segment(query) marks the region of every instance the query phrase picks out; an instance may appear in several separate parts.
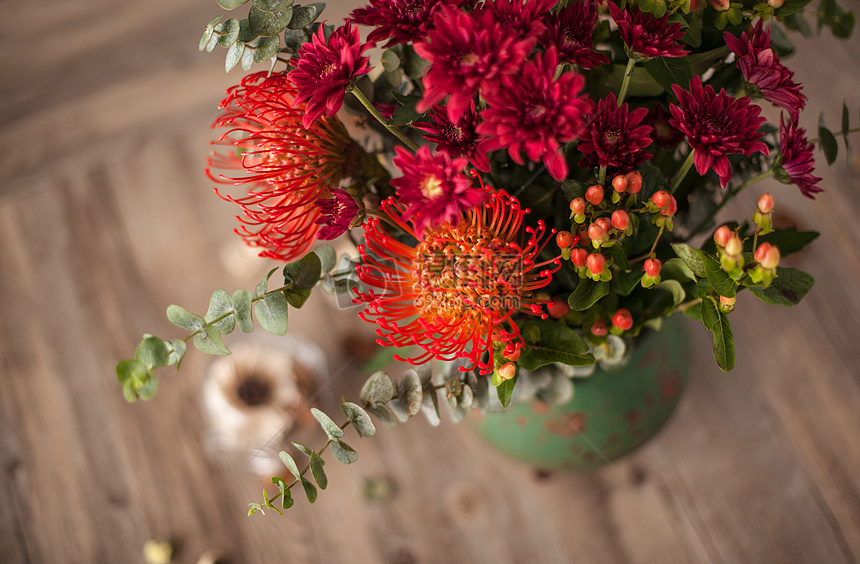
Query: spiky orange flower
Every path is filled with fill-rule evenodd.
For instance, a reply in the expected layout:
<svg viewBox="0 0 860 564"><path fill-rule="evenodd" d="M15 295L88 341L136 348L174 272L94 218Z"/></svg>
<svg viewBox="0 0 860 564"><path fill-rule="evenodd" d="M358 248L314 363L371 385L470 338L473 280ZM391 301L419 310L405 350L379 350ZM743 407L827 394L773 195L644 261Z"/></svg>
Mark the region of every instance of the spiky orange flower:
<svg viewBox="0 0 860 564"><path fill-rule="evenodd" d="M236 231L249 245L263 249L261 256L287 261L301 257L311 248L321 226L316 223L321 209L313 204L319 199L330 197L330 190L337 188L343 178L354 174L355 163L362 160L363 152L351 139L343 125L335 118L319 119L307 129L302 124L306 106L295 102L297 90L284 73L267 77L266 71L246 76L240 84L228 90L228 95L220 105L224 112L212 126L230 128L213 145L227 149L222 152L215 151L208 160L207 173L216 183L247 186L247 195L235 198L218 193L222 198L241 205L243 216L236 216L242 224ZM209 169L217 169L226 172L215 175ZM235 176L227 175L226 171L240 171Z"/></svg>
<svg viewBox="0 0 860 564"><path fill-rule="evenodd" d="M492 346L494 342L502 345L507 355L524 346L514 314L523 313L545 316L543 302L534 298L534 291L547 285L560 265L558 257L538 263L538 256L556 230L548 231L541 220L535 228L523 225L527 212L514 197L480 184L487 197L486 203L464 212L458 224L445 223L427 231L414 247L399 240L374 217L366 226L366 245L360 246L361 262L357 269L360 280L373 288L356 299L368 305L359 316L378 325L378 344L385 346L419 345L425 353L409 359L393 357L414 364L421 364L433 358L442 360L467 359L469 363L460 370L479 368L483 374L493 370ZM390 198L380 207L386 216L409 235L416 236L413 226L400 220L404 211Z"/></svg>

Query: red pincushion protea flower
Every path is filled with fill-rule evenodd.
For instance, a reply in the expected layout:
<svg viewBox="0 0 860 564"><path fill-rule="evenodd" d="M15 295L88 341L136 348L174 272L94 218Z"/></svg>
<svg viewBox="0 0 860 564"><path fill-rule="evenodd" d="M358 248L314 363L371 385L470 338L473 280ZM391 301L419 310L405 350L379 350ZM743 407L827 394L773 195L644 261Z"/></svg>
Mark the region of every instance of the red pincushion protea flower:
<svg viewBox="0 0 860 564"><path fill-rule="evenodd" d="M437 143L437 150L446 152L453 157L463 156L469 160L471 164L480 170L486 172L490 172L490 166L484 148L483 138L476 133L477 116L473 102L470 107L458 121L450 122L443 107L435 106L429 115L433 121L431 123L419 122L413 123L413 126L426 132L425 139Z"/></svg>
<svg viewBox="0 0 860 564"><path fill-rule="evenodd" d="M359 206L353 197L343 189L332 189L332 198L316 200L315 204L321 212L315 223L321 226L317 238L323 240L332 240L346 232L359 211Z"/></svg>
<svg viewBox="0 0 860 564"><path fill-rule="evenodd" d="M375 44L381 41L390 40L383 46L386 48L399 43L406 43L423 40L433 25L433 17L437 10L444 5L461 6L465 0L370 0L370 5L354 10L350 15L350 19L355 23L378 27L368 35L368 44Z"/></svg>
<svg viewBox="0 0 860 564"><path fill-rule="evenodd" d="M593 3L587 0L583 2L575 2L567 6L560 11L549 14L545 20L547 28L546 32L540 40L543 45L556 47L562 60L579 65L582 69L589 70L608 63L609 59L603 54L594 51L592 37L598 14Z"/></svg>
<svg viewBox="0 0 860 564"><path fill-rule="evenodd" d="M674 43L685 35L681 23L668 23L668 13L661 18L656 18L637 9L635 15L630 9L622 10L610 0L608 4L612 18L616 22L621 37L628 49L640 57L648 59L656 57L681 57L690 52Z"/></svg>
<svg viewBox="0 0 860 564"><path fill-rule="evenodd" d="M555 5L555 0L495 0L483 3L475 12L489 12L496 21L504 27L511 27L522 37L538 36L544 32L545 26L542 19Z"/></svg>
<svg viewBox="0 0 860 564"><path fill-rule="evenodd" d="M817 185L822 179L813 175L814 170L813 143L808 142L804 129L798 127L798 116L791 117L787 126L780 115L780 150L782 154L780 166L787 175L789 182L798 186L803 195L811 199L815 198L814 194L824 191ZM777 174L777 178L784 181L783 175Z"/></svg>
<svg viewBox="0 0 860 564"><path fill-rule="evenodd" d="M538 263L536 259L554 231L547 233L542 221L536 229L522 226L526 213L517 200L481 185L489 201L464 213L460 221L443 225L426 233L422 241L413 247L399 241L374 217L366 225L366 245L359 247L362 259L357 271L360 280L373 288L355 301L368 304L361 317L378 325L378 344L385 346L419 345L425 352L409 359L394 358L418 365L434 358L442 360L466 359L469 364L460 369L465 371L478 367L483 374L493 370L492 341L503 343L506 350L513 351L524 345L514 316L517 312L547 316L542 311L543 302L535 299L532 293L550 283L552 275L561 265L558 258ZM399 218L404 211L390 198L380 208L402 229L415 237L419 234Z"/></svg>
<svg viewBox="0 0 860 564"><path fill-rule="evenodd" d="M727 32L723 33L726 44L736 56L736 65L740 69L745 81L755 86L764 98L776 105L787 110L792 116L796 116L805 106L807 97L800 93L802 86L793 81L794 72L780 64L778 57L771 47L770 30L764 28L760 19L755 27L749 29L738 38Z"/></svg>
<svg viewBox="0 0 860 564"><path fill-rule="evenodd" d="M238 176L214 175L207 167L207 174L218 183L247 187L247 196L236 198L220 194L223 199L240 204L244 217L237 216L242 225L237 231L250 246L262 248L261 256L287 261L301 257L311 248L319 230L316 220L320 217L320 209L313 204L319 199L329 197L329 190L337 186L345 175L348 157L358 149L338 119L316 121L310 128L303 127L304 105L296 102L297 91L286 74L276 74L267 78L266 71L245 77L239 85L228 90L228 95L220 106L225 111L212 126L231 128L212 144L227 148L223 153L214 152L208 160L209 166L216 169L241 171Z"/></svg>
<svg viewBox="0 0 860 564"><path fill-rule="evenodd" d="M725 189L732 173L727 154L741 153L748 156L757 151L769 155L768 147L759 140L764 134L757 130L765 120L760 114L760 108L750 104L750 98L734 99L723 90L717 95L711 85L703 86L700 77L696 76L690 83L690 91L686 91L676 84L672 87L680 105L670 104L671 119L670 124L683 132L695 153L695 166L700 175L704 175L711 168L719 175L721 186Z"/></svg>
<svg viewBox="0 0 860 564"><path fill-rule="evenodd" d="M640 125L648 112L646 108L640 108L628 113L627 103L617 106L615 95L611 94L598 103L593 113L594 117L583 130L578 149L587 156L578 164L585 167L607 166L626 172L633 170L636 166L649 159L652 155L642 150L652 144L649 135L652 128L647 125Z"/></svg>
<svg viewBox="0 0 860 564"><path fill-rule="evenodd" d="M535 42L535 38L520 38L513 29L503 27L494 20L491 14L485 12L468 14L449 6L443 6L435 15L435 29L429 32L425 42L414 43L415 52L431 63L423 78L425 89L424 98L416 105L417 112L426 112L450 94L446 107L449 120L455 122L468 110L476 93L500 75L512 75L518 72Z"/></svg>
<svg viewBox="0 0 860 564"><path fill-rule="evenodd" d="M489 107L480 114L484 121L478 125L477 132L488 136L487 150L506 148L513 161L523 165L522 150L531 161L542 161L554 179L561 181L566 178L568 170L566 161L561 152L561 144L571 141L580 133L587 108L587 98L577 96L584 86L584 79L576 73L568 72L554 80L558 60L555 48L551 47L543 56L537 56L526 64L517 76L505 76L499 85L484 95Z"/></svg>
<svg viewBox="0 0 860 564"><path fill-rule="evenodd" d="M411 220L415 231L420 238L426 228L436 228L443 222L458 222L463 212L474 207L483 201L485 196L483 192L472 188L472 181L461 172L467 165L467 159L463 158L452 159L446 152L431 154L428 146L421 146L415 155L399 147L394 148L398 156L394 158L394 164L404 173L402 177L392 180L391 184L397 189L397 196L401 204L406 208L402 219L406 221Z"/></svg>
<svg viewBox="0 0 860 564"><path fill-rule="evenodd" d="M361 45L358 29L351 27L351 23L347 21L346 25L335 30L326 43L323 26L320 26L311 43L307 43L299 50L300 58L295 69L288 74L299 91L298 101L307 103L307 112L303 121L305 127L309 127L319 116L333 117L342 106L346 89L354 79L370 71L369 58L363 55L370 45Z"/></svg>

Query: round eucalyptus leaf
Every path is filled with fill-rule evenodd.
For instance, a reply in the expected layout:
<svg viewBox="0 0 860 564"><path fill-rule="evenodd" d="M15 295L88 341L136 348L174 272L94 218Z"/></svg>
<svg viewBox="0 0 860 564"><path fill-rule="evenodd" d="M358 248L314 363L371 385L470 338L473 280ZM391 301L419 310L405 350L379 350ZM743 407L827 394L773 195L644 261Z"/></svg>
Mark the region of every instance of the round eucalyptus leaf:
<svg viewBox="0 0 860 564"><path fill-rule="evenodd" d="M259 43L256 50L254 52L254 62L260 63L270 59L276 55L279 45L279 35L274 35L269 37L259 38Z"/></svg>
<svg viewBox="0 0 860 564"><path fill-rule="evenodd" d="M293 8L289 6L282 10L270 12L261 10L254 6L249 10L249 24L250 30L259 36L270 36L275 35L286 29L292 18Z"/></svg>
<svg viewBox="0 0 860 564"><path fill-rule="evenodd" d="M282 10L293 5L293 0L253 0L254 7L262 11L273 12Z"/></svg>
<svg viewBox="0 0 860 564"><path fill-rule="evenodd" d="M221 47L229 47L237 41L241 27L239 21L232 17L225 22L218 42Z"/></svg>

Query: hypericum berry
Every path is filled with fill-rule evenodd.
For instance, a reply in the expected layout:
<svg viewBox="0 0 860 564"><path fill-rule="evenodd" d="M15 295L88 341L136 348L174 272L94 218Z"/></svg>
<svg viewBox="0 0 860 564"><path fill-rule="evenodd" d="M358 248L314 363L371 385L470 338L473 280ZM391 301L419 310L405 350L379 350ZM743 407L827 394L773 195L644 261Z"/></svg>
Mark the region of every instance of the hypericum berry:
<svg viewBox="0 0 860 564"><path fill-rule="evenodd" d="M597 320L592 324L591 328L591 332L594 336L601 337L606 336L608 332L608 328L607 324L605 320Z"/></svg>
<svg viewBox="0 0 860 564"><path fill-rule="evenodd" d="M720 303L727 308L729 308L734 307L734 306L736 302L736 297L732 297L720 296Z"/></svg>
<svg viewBox="0 0 860 564"><path fill-rule="evenodd" d="M775 10L778 9L783 6L784 2L784 0L767 0L767 4L772 8Z"/></svg>
<svg viewBox="0 0 860 564"><path fill-rule="evenodd" d="M740 255L743 251L743 245L739 237L736 233L732 233L732 234L725 246L725 252L730 256L735 257Z"/></svg>
<svg viewBox="0 0 860 564"><path fill-rule="evenodd" d="M590 224L588 228L588 234L589 238L593 241L602 242L607 238L607 234L605 229L599 223L595 222Z"/></svg>
<svg viewBox="0 0 860 564"><path fill-rule="evenodd" d="M604 196L604 188L600 185L593 185L588 188L586 192L585 199L594 206L598 206L603 200Z"/></svg>
<svg viewBox="0 0 860 564"><path fill-rule="evenodd" d="M503 354L504 358L510 361L515 361L519 359L521 355L521 348L517 347L511 347L512 351L506 348Z"/></svg>
<svg viewBox="0 0 860 564"><path fill-rule="evenodd" d="M669 202L670 196L667 192L663 190L659 190L652 195L651 200L657 208L663 209Z"/></svg>
<svg viewBox="0 0 860 564"><path fill-rule="evenodd" d="M503 380L509 380L513 378L516 374L516 366L513 362L509 362L504 364L498 369L498 373L499 377Z"/></svg>
<svg viewBox="0 0 860 564"><path fill-rule="evenodd" d="M554 297L547 305L548 312L551 317L557 319L567 314L570 310L568 302L559 297Z"/></svg>
<svg viewBox="0 0 860 564"><path fill-rule="evenodd" d="M588 235L588 231L587 227L583 225L577 229L577 234L576 234L579 239L579 244L585 247L591 247L591 241Z"/></svg>
<svg viewBox="0 0 860 564"><path fill-rule="evenodd" d="M573 235L568 231L560 231L557 235L556 240L558 247L562 249L567 248L573 245L574 239Z"/></svg>
<svg viewBox="0 0 860 564"><path fill-rule="evenodd" d="M771 194L765 192L760 198L758 202L758 208L761 213L765 214L770 213L773 211L775 203L774 204L774 199Z"/></svg>
<svg viewBox="0 0 860 564"><path fill-rule="evenodd" d="M571 254L570 258L575 267L579 268L585 266L588 255L588 251L583 248L576 248L571 250Z"/></svg>
<svg viewBox="0 0 860 564"><path fill-rule="evenodd" d="M627 184L627 192L631 194L636 194L641 190L642 184L642 177L641 173L637 171L633 171L626 174Z"/></svg>
<svg viewBox="0 0 860 564"><path fill-rule="evenodd" d="M769 269L773 269L778 266L780 259L780 253L778 248L766 242L760 244L756 250L754 256L755 260L760 264L762 268Z"/></svg>
<svg viewBox="0 0 860 564"><path fill-rule="evenodd" d="M605 265L605 259L603 255L598 253L588 255L586 261L586 265L589 271L591 271L594 275L598 275L602 273L604 269Z"/></svg>
<svg viewBox="0 0 860 564"><path fill-rule="evenodd" d="M574 198L570 203L570 210L575 214L580 214L584 213L586 204L585 200L582 198Z"/></svg>
<svg viewBox="0 0 860 564"><path fill-rule="evenodd" d="M631 329L633 325L633 319L629 310L625 308L619 308L613 316L612 319L612 324L620 329L624 331Z"/></svg>
<svg viewBox="0 0 860 564"><path fill-rule="evenodd" d="M717 11L720 12L729 10L731 8L731 4L730 0L709 0L710 5Z"/></svg>
<svg viewBox="0 0 860 564"><path fill-rule="evenodd" d="M725 247L728 243L728 242L732 237L733 233L728 226L723 225L716 230L713 237L716 244L721 247Z"/></svg>
<svg viewBox="0 0 860 564"><path fill-rule="evenodd" d="M644 265L644 269L647 274L653 278L658 276L662 268L662 264L660 260L655 258L650 258L645 261Z"/></svg>
<svg viewBox="0 0 860 564"><path fill-rule="evenodd" d="M612 185L614 190L619 193L623 193L627 189L628 181L625 175L620 175L615 176L612 181Z"/></svg>
<svg viewBox="0 0 860 564"><path fill-rule="evenodd" d="M677 211L677 202L674 196L670 195L667 203L665 207L661 208L660 214L664 216L670 216L674 215Z"/></svg>
<svg viewBox="0 0 860 564"><path fill-rule="evenodd" d="M611 221L607 218L606 217L602 217L595 220L595 222L599 225L608 233L612 227Z"/></svg>
<svg viewBox="0 0 860 564"><path fill-rule="evenodd" d="M617 210L611 214L611 226L620 231L624 231L628 228L629 218L628 213L623 210Z"/></svg>

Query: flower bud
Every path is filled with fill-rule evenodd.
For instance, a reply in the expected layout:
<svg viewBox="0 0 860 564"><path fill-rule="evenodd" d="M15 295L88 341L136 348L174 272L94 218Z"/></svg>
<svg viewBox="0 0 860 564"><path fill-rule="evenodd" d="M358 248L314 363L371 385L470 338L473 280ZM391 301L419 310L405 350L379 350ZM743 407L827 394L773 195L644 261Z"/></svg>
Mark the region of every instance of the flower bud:
<svg viewBox="0 0 860 564"><path fill-rule="evenodd" d="M503 380L509 380L513 378L516 374L516 366L513 362L509 362L504 364L498 369L498 373L499 377Z"/></svg>
<svg viewBox="0 0 860 564"><path fill-rule="evenodd" d="M620 231L626 231L629 221L629 217L627 213L623 210L617 210L611 214L611 226Z"/></svg>
<svg viewBox="0 0 860 564"><path fill-rule="evenodd" d="M766 214L771 213L774 208L774 199L771 194L765 192L760 198L758 202L758 208L761 213Z"/></svg>
<svg viewBox="0 0 860 564"><path fill-rule="evenodd" d="M755 253L754 258L761 266L763 268L771 270L776 268L778 266L780 259L780 253L778 248L768 243L761 243Z"/></svg>
<svg viewBox="0 0 860 564"><path fill-rule="evenodd" d="M733 234L731 230L727 226L723 225L716 230L714 234L714 240L717 245L721 247L725 247L727 245Z"/></svg>
<svg viewBox="0 0 860 564"><path fill-rule="evenodd" d="M628 180L625 175L621 175L619 174L612 180L612 184L613 188L616 192L621 193L625 192L628 184Z"/></svg>
<svg viewBox="0 0 860 564"><path fill-rule="evenodd" d="M627 183L627 192L631 194L636 194L641 190L642 184L642 177L641 173L637 171L634 171L626 174Z"/></svg>
<svg viewBox="0 0 860 564"><path fill-rule="evenodd" d="M736 302L736 297L732 297L720 296L720 302L722 306L727 307L731 307L733 308Z"/></svg>
<svg viewBox="0 0 860 564"><path fill-rule="evenodd" d="M623 331L631 329L633 325L633 319L630 311L624 308L619 308L613 316L612 320L612 324L617 327Z"/></svg>
<svg viewBox="0 0 860 564"><path fill-rule="evenodd" d="M603 201L604 195L604 190L602 186L598 185L593 185L587 189L585 199L590 203L595 206L599 205Z"/></svg>
<svg viewBox="0 0 860 564"><path fill-rule="evenodd" d="M575 214L580 214L584 213L586 204L584 198L574 198L570 203L570 210Z"/></svg>
<svg viewBox="0 0 860 564"><path fill-rule="evenodd" d="M717 11L720 12L726 11L731 8L731 4L730 0L709 0L710 5Z"/></svg>
<svg viewBox="0 0 860 564"><path fill-rule="evenodd" d="M741 255L743 251L743 245L739 237L736 233L732 233L732 235L728 241L725 246L725 251L729 256L736 257Z"/></svg>
<svg viewBox="0 0 860 564"><path fill-rule="evenodd" d="M576 248L571 250L571 254L570 258L575 267L579 268L585 266L588 255L588 251L583 248Z"/></svg>
<svg viewBox="0 0 860 564"><path fill-rule="evenodd" d="M562 249L568 248L573 245L574 239L573 235L568 231L560 231L557 235L556 240L558 247Z"/></svg>
<svg viewBox="0 0 860 564"><path fill-rule="evenodd" d="M601 243L607 238L607 234L605 229L598 223L596 222L591 224L588 228L588 235L590 239L594 242Z"/></svg>
<svg viewBox="0 0 860 564"><path fill-rule="evenodd" d="M662 265L661 261L655 258L650 258L645 261L644 265L644 269L647 274L652 277L657 277L661 271Z"/></svg>
<svg viewBox="0 0 860 564"><path fill-rule="evenodd" d="M597 320L592 324L591 328L591 332L594 336L601 337L606 336L608 332L608 328L607 324L605 320Z"/></svg>
<svg viewBox="0 0 860 564"><path fill-rule="evenodd" d="M567 314L570 310L568 303L560 297L554 297L547 305L548 312L551 317L557 319Z"/></svg>
<svg viewBox="0 0 860 564"><path fill-rule="evenodd" d="M669 202L670 196L667 192L663 190L659 190L652 195L651 200L657 208L663 209Z"/></svg>
<svg viewBox="0 0 860 564"><path fill-rule="evenodd" d="M605 259L603 255L598 253L594 253L589 255L586 260L586 266L594 275L598 275L602 273L604 269L605 265Z"/></svg>

